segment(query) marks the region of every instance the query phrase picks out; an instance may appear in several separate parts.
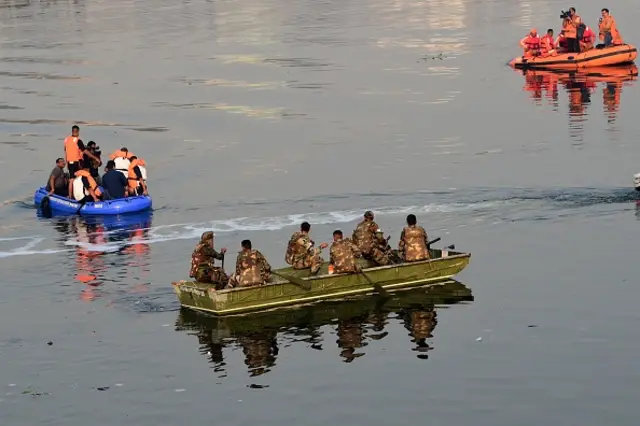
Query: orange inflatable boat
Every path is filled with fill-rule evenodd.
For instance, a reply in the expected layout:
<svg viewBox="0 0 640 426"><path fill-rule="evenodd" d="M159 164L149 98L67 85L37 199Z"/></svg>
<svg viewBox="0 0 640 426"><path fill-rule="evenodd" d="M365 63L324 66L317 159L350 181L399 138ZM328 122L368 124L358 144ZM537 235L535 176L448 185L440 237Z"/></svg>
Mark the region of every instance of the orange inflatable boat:
<svg viewBox="0 0 640 426"><path fill-rule="evenodd" d="M633 63L637 56L637 50L635 46L627 44L612 46L600 48L594 48L582 53L562 53L555 56L525 58L524 56L513 59L509 65L515 68L538 68L562 70L572 70L620 65Z"/></svg>

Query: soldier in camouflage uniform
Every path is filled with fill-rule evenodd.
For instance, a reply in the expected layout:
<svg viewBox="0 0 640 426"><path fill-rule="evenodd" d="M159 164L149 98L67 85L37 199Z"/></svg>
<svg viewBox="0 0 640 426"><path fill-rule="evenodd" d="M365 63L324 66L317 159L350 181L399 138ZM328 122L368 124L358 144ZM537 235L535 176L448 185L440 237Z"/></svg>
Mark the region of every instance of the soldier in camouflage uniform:
<svg viewBox="0 0 640 426"><path fill-rule="evenodd" d="M240 287L258 286L266 284L270 277L271 267L263 255L257 250L252 250L252 245L250 240L243 240L241 244L242 250L237 257L235 274L232 285Z"/></svg>
<svg viewBox="0 0 640 426"><path fill-rule="evenodd" d="M343 232L337 229L333 234L334 241L331 246L330 251L330 262L334 267L334 273L352 273L359 272L361 269L356 261L356 257L361 257L361 253L357 246L349 239L343 239Z"/></svg>
<svg viewBox="0 0 640 426"><path fill-rule="evenodd" d="M389 254L379 248L378 238L375 234L379 232L379 226L375 223L373 214L370 210L364 213L364 220L358 224L352 235L352 240L358 247L364 258L372 260L379 265L386 265L391 263L388 255Z"/></svg>
<svg viewBox="0 0 640 426"><path fill-rule="evenodd" d="M316 275L325 260L320 256L320 250L325 248L329 245L326 243L322 243L319 248L313 248L314 242L310 239L309 234L311 226L308 222L301 223L301 230L293 234L289 241L285 258L285 262L290 265L295 269L304 269L311 268L311 273Z"/></svg>
<svg viewBox="0 0 640 426"><path fill-rule="evenodd" d="M215 285L216 289L221 289L225 287L228 281L228 277L222 268L213 266L215 259L222 260L224 254L228 249L222 248L220 254L215 250L213 245L214 239L213 232L209 231L202 234L201 239L194 250L192 255L190 271L190 277L195 278L197 282L206 283L211 283Z"/></svg>
<svg viewBox="0 0 640 426"><path fill-rule="evenodd" d="M399 246L398 250L401 257L404 261L408 262L424 260L430 258L427 245L428 239L427 233L423 227L417 225L417 220L415 215L411 214L407 216L407 225L403 230L400 237Z"/></svg>

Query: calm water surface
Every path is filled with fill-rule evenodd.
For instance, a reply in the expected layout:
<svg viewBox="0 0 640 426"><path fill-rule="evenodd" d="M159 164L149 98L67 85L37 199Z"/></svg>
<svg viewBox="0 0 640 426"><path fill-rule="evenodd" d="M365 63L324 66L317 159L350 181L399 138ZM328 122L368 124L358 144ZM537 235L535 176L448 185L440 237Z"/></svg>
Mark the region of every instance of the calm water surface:
<svg viewBox="0 0 640 426"><path fill-rule="evenodd" d="M0 13L0 422L4 425L142 425L214 422L229 424L418 424L451 425L636 424L640 327L636 232L640 215L631 185L640 155L639 97L633 66L598 75L521 74L504 65L519 52L517 41L531 28L559 27L559 10L572 6L554 1L324 1L15 1L1 0ZM218 321L180 311L169 282L186 277L191 250L203 230L216 230L216 244L235 252L242 238L250 238L275 266L282 266L286 241L302 220L310 220L316 241L327 241L336 227L350 233L366 208L374 210L381 227L397 241L405 215L414 211L431 235L472 254L472 263L455 281L437 289L406 292L385 303L373 299ZM96 140L106 154L123 145L150 162L150 185L155 211L123 219L38 218L30 198L62 153L62 140L76 122L85 141ZM640 43L640 29L632 23L640 8L634 1L606 6L590 0L575 6L593 28L602 6L610 7L627 42Z"/></svg>

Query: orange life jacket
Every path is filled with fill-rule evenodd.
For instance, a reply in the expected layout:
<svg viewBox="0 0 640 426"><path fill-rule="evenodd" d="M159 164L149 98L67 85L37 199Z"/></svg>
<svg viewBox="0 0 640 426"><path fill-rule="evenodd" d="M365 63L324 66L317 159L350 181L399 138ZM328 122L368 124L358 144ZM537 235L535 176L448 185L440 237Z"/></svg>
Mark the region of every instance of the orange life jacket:
<svg viewBox="0 0 640 426"><path fill-rule="evenodd" d="M128 169L128 181L129 189L131 190L135 190L140 184L139 179L136 174L134 168L140 164L139 159L136 159L132 161L131 162Z"/></svg>
<svg viewBox="0 0 640 426"><path fill-rule="evenodd" d="M83 155L81 151L78 147L78 137L69 136L64 139L64 146L66 161L69 163L73 163L77 162L81 160Z"/></svg>
<svg viewBox="0 0 640 426"><path fill-rule="evenodd" d="M587 44L591 44L595 42L595 33L587 26L584 31L583 36L581 41Z"/></svg>
<svg viewBox="0 0 640 426"><path fill-rule="evenodd" d="M524 42L525 46L528 50L539 50L541 45L541 40L539 36L538 35L534 36L529 35L525 38Z"/></svg>
<svg viewBox="0 0 640 426"><path fill-rule="evenodd" d="M75 176L78 177L85 177L88 179L90 188L94 190L96 196L100 196L102 194L95 180L91 175L90 173L84 170L79 170L75 172Z"/></svg>
<svg viewBox="0 0 640 426"><path fill-rule="evenodd" d="M544 56L544 54L548 54L550 51L555 49L553 36L547 35L546 35L541 38L541 52Z"/></svg>
<svg viewBox="0 0 640 426"><path fill-rule="evenodd" d="M624 44L624 43L618 30L616 22L613 16L609 15L608 17L601 19L599 26L599 39L604 42L606 33L610 33L612 37L612 43L615 45L620 45Z"/></svg>
<svg viewBox="0 0 640 426"><path fill-rule="evenodd" d="M125 152L120 150L116 150L108 157L112 160L114 160L116 158L126 158L128 159L135 155L131 152Z"/></svg>
<svg viewBox="0 0 640 426"><path fill-rule="evenodd" d="M577 27L575 24L575 16L574 19L565 19L563 22L563 26L562 30L564 38L576 38L577 36Z"/></svg>

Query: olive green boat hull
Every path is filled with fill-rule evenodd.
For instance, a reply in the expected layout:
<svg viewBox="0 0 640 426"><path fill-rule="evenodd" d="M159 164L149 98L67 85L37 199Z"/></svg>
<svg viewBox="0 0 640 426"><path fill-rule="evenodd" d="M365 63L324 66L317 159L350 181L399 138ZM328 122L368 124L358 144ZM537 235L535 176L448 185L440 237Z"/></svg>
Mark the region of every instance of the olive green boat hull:
<svg viewBox="0 0 640 426"><path fill-rule="evenodd" d="M192 281L179 281L172 284L182 306L215 315L232 315L264 310L293 305L312 303L326 300L373 293L374 289L362 274L328 274L326 262L316 276L310 276L310 270L294 270L290 268L279 269L277 272L298 277L310 283L310 289L304 289L285 280L277 281L263 286L214 291L211 285ZM447 281L464 269L470 261L470 253L464 253L431 249L432 260L374 267L367 261L361 260L363 271L370 280L378 284L388 292Z"/></svg>
<svg viewBox="0 0 640 426"><path fill-rule="evenodd" d="M199 312L186 308L181 308L175 323L176 330L191 330L210 331L218 339L243 337L272 330L295 334L298 327L321 327L342 320L364 317L376 313L399 312L403 310L431 310L437 305L451 305L463 302L472 302L474 298L471 290L462 283L454 280L448 280L431 285L395 292L391 297L381 300L370 297L353 298L348 301L330 299L323 303L258 312L248 315L231 315L227 316L211 315L203 315Z"/></svg>

